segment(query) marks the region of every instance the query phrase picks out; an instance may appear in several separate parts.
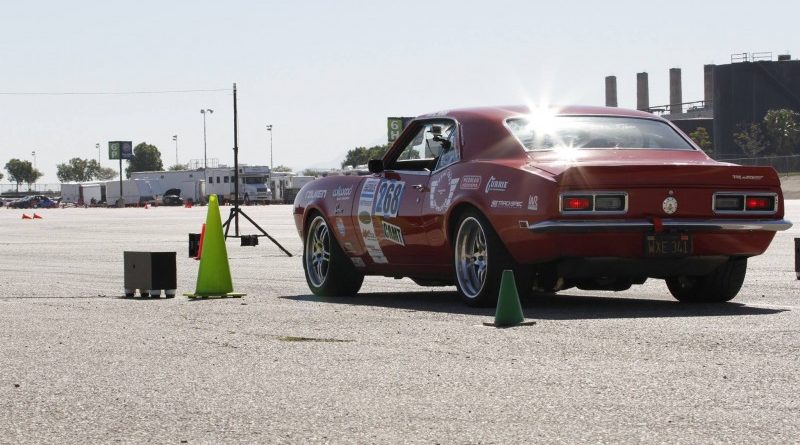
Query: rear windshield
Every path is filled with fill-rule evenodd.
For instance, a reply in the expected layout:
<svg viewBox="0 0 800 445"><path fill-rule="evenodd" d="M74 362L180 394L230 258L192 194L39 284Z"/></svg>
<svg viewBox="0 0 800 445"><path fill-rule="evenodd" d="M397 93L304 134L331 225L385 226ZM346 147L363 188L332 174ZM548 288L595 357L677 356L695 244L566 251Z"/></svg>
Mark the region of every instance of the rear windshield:
<svg viewBox="0 0 800 445"><path fill-rule="evenodd" d="M602 149L606 148L657 149L694 149L691 145L666 123L647 119L607 116L554 116L543 119L535 119L524 117L507 119L507 126L527 151L550 150L560 148L581 148Z"/></svg>

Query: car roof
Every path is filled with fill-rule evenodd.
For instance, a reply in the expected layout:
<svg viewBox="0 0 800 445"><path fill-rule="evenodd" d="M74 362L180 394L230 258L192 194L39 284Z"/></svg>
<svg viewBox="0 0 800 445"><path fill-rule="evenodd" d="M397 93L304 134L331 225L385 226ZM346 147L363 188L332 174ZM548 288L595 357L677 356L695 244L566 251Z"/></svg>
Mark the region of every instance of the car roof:
<svg viewBox="0 0 800 445"><path fill-rule="evenodd" d="M627 117L652 119L667 122L662 118L642 111L613 107L571 105L567 106L557 105L542 107L535 107L524 105L480 107L454 109L425 114L417 117L417 120L427 119L450 118L458 121L461 125L463 141L462 152L462 160L487 159L526 159L527 155L519 143L505 126L505 119L535 114L541 110L551 110L554 115L585 115Z"/></svg>

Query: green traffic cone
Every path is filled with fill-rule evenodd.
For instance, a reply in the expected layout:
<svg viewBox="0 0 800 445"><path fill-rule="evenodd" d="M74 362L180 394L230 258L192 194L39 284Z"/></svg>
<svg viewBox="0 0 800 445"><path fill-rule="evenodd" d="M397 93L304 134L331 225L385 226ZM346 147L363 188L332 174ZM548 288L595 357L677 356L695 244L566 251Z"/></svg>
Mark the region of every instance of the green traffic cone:
<svg viewBox="0 0 800 445"><path fill-rule="evenodd" d="M217 196L210 195L205 231L196 287L196 291L192 294L183 294L191 298L216 296L221 297L240 297L246 295L241 293L234 293L222 225Z"/></svg>
<svg viewBox="0 0 800 445"><path fill-rule="evenodd" d="M514 274L512 270L504 270L501 279L500 288L495 317L494 325L497 327L505 327L516 326L524 321L524 317L518 292L515 283Z"/></svg>

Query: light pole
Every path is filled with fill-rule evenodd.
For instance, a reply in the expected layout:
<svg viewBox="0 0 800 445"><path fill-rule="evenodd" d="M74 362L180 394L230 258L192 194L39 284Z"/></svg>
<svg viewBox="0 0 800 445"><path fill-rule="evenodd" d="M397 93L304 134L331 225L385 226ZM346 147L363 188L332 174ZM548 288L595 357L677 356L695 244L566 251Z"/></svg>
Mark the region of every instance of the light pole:
<svg viewBox="0 0 800 445"><path fill-rule="evenodd" d="M99 167L101 160L101 156L100 143L96 143L96 148L98 151L98 158L97 162Z"/></svg>
<svg viewBox="0 0 800 445"><path fill-rule="evenodd" d="M177 166L179 165L178 150L178 135L173 135L173 137L172 138L175 143L176 157L176 161L175 165Z"/></svg>
<svg viewBox="0 0 800 445"><path fill-rule="evenodd" d="M33 167L35 171L36 169L36 152L34 151L32 151L33 163Z"/></svg>
<svg viewBox="0 0 800 445"><path fill-rule="evenodd" d="M273 163L273 137L272 139L273 132L272 134L273 126L270 124L266 124L266 128L270 135L270 175L272 175Z"/></svg>
<svg viewBox="0 0 800 445"><path fill-rule="evenodd" d="M200 111L203 116L203 126L204 148L204 178L207 187L207 150L206 127L206 114L213 114L213 109L201 109Z"/></svg>

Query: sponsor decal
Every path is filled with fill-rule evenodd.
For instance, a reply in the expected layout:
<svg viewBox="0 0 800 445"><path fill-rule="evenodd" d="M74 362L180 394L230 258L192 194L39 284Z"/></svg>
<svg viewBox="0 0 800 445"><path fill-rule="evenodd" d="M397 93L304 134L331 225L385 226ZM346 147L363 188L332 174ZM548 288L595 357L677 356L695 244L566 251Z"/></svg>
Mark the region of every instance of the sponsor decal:
<svg viewBox="0 0 800 445"><path fill-rule="evenodd" d="M352 194L354 186L350 185L352 186L346 187L338 186L332 193L333 198L338 201L345 200L349 199Z"/></svg>
<svg viewBox="0 0 800 445"><path fill-rule="evenodd" d="M380 247L380 244L375 233L372 216L371 216L375 202L376 190L381 180L377 178L367 178L364 183L359 199L359 206L357 211L359 224L359 229L365 245L368 254L373 262L384 264L388 262Z"/></svg>
<svg viewBox="0 0 800 445"><path fill-rule="evenodd" d="M528 210L534 211L538 211L538 195L536 196L529 196L528 205Z"/></svg>
<svg viewBox="0 0 800 445"><path fill-rule="evenodd" d="M341 236L345 236L346 232L345 226L343 221L342 218L336 218L336 226L338 231Z"/></svg>
<svg viewBox="0 0 800 445"><path fill-rule="evenodd" d="M382 226L385 238L390 241L401 246L405 246L405 245L401 228L382 220Z"/></svg>
<svg viewBox="0 0 800 445"><path fill-rule="evenodd" d="M327 190L310 190L306 192L305 198L306 200L319 199L325 198L327 193Z"/></svg>
<svg viewBox="0 0 800 445"><path fill-rule="evenodd" d="M457 178L453 179L451 171L447 169L447 172L431 180L430 201L429 203L431 208L437 212L442 213L448 208L451 203L458 184L461 178Z"/></svg>
<svg viewBox="0 0 800 445"><path fill-rule="evenodd" d="M354 251L354 249L352 243L348 242L345 242L343 246L345 252L349 253L353 253Z"/></svg>
<svg viewBox="0 0 800 445"><path fill-rule="evenodd" d="M524 229L528 229L529 227L529 222L525 220L520 220L519 222L518 220L519 226L520 228Z"/></svg>
<svg viewBox="0 0 800 445"><path fill-rule="evenodd" d="M482 177L479 175L466 175L461 178L461 184L460 188L463 190L478 190L482 181Z"/></svg>
<svg viewBox="0 0 800 445"><path fill-rule="evenodd" d="M748 175L732 175L733 179L738 180L759 180L763 179L764 176Z"/></svg>
<svg viewBox="0 0 800 445"><path fill-rule="evenodd" d="M485 193L489 193L491 191L506 191L507 188L510 181L506 181L497 179L492 175L487 182L485 189Z"/></svg>
<svg viewBox="0 0 800 445"><path fill-rule="evenodd" d="M358 257L350 257L351 260L354 266L358 268L364 268L367 266L366 265L362 258Z"/></svg>
<svg viewBox="0 0 800 445"><path fill-rule="evenodd" d="M345 212L344 211L340 204L337 203L335 209L334 213L336 216L341 215Z"/></svg>
<svg viewBox="0 0 800 445"><path fill-rule="evenodd" d="M520 201L495 200L494 200L493 200L490 207L497 208L522 208L523 203Z"/></svg>
<svg viewBox="0 0 800 445"><path fill-rule="evenodd" d="M400 206L405 185L406 182L391 180L381 182L377 190L377 197L375 200L375 206L373 214L376 216L391 217L396 217Z"/></svg>

